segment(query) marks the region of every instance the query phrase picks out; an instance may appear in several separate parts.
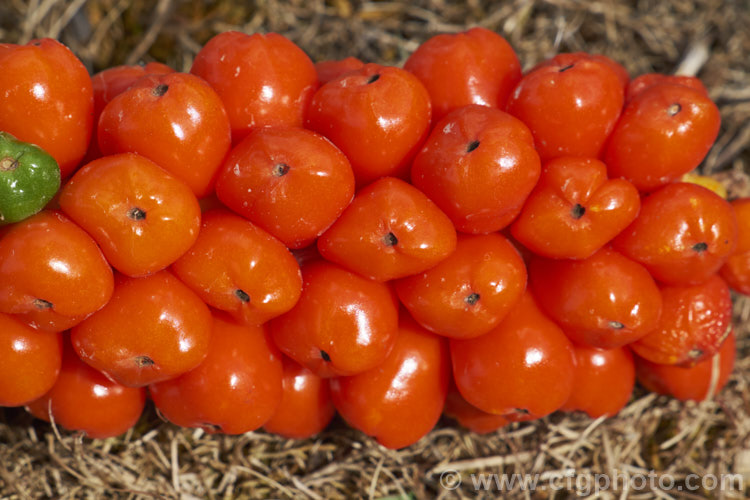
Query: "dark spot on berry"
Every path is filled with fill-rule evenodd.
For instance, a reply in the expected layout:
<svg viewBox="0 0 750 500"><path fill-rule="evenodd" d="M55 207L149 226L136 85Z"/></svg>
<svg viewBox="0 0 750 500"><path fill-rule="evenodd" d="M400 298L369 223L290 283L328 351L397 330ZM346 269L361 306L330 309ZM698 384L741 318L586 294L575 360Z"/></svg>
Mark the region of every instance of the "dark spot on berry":
<svg viewBox="0 0 750 500"><path fill-rule="evenodd" d="M570 64L558 69L559 73L561 73L573 68L574 66L574 64Z"/></svg>
<svg viewBox="0 0 750 500"><path fill-rule="evenodd" d="M380 77L380 74L376 74L378 73L374 74L368 79L366 83L369 84L376 82Z"/></svg>
<svg viewBox="0 0 750 500"><path fill-rule="evenodd" d="M706 242L699 242L692 246L692 250L699 253L706 251L708 248L708 246Z"/></svg>
<svg viewBox="0 0 750 500"><path fill-rule="evenodd" d="M146 356L136 356L134 359L135 364L139 367L142 368L153 366L155 363L150 357Z"/></svg>
<svg viewBox="0 0 750 500"><path fill-rule="evenodd" d="M8 172L16 170L19 166L19 161L23 154L22 152L16 159L10 156L0 159L0 172Z"/></svg>
<svg viewBox="0 0 750 500"><path fill-rule="evenodd" d="M246 292L241 289L237 289L234 293L236 297L244 303L246 303L250 302L250 297Z"/></svg>
<svg viewBox="0 0 750 500"><path fill-rule="evenodd" d="M53 303L43 299L38 299L38 298L33 301L33 304L37 309L41 310L52 309L53 307Z"/></svg>
<svg viewBox="0 0 750 500"><path fill-rule="evenodd" d="M465 302L470 305L473 305L477 303L480 297L480 295L476 293L472 293L465 298Z"/></svg>
<svg viewBox="0 0 750 500"><path fill-rule="evenodd" d="M471 142L470 142L467 147L466 152L469 153L475 150L479 147L481 141L475 140Z"/></svg>
<svg viewBox="0 0 750 500"><path fill-rule="evenodd" d="M326 351L322 350L320 350L320 354L322 359L327 362L330 362L331 360L331 359L329 355Z"/></svg>
<svg viewBox="0 0 750 500"><path fill-rule="evenodd" d="M138 207L134 207L129 210L127 214L130 219L137 221L144 220L146 217L146 212Z"/></svg>
<svg viewBox="0 0 750 500"><path fill-rule="evenodd" d="M618 321L609 321L609 327L616 330L620 330L624 328L625 326L624 324Z"/></svg>
<svg viewBox="0 0 750 500"><path fill-rule="evenodd" d="M571 215L574 219L578 220L579 219L584 215L586 211L585 207L578 203L572 207L571 211Z"/></svg>
<svg viewBox="0 0 750 500"><path fill-rule="evenodd" d="M693 349L689 351L688 356L691 360L695 360L703 356L705 352L701 349L697 348L693 348Z"/></svg>
<svg viewBox="0 0 750 500"><path fill-rule="evenodd" d="M386 246L394 246L398 244L398 240L396 236L391 232L389 232L383 237L383 241Z"/></svg>
<svg viewBox="0 0 750 500"><path fill-rule="evenodd" d="M675 103L671 105L670 105L667 111L670 116L674 116L678 114L682 109L682 107L679 103Z"/></svg>
<svg viewBox="0 0 750 500"><path fill-rule="evenodd" d="M529 410L522 408L515 408L514 411L515 414L522 416L526 416L530 414Z"/></svg>
<svg viewBox="0 0 750 500"><path fill-rule="evenodd" d="M155 97L160 97L164 95L165 95L169 88L169 86L165 84L160 84L153 88L152 93Z"/></svg>
<svg viewBox="0 0 750 500"><path fill-rule="evenodd" d="M273 175L277 177L279 177L283 176L287 174L290 168L287 164L283 163L279 163L273 166Z"/></svg>

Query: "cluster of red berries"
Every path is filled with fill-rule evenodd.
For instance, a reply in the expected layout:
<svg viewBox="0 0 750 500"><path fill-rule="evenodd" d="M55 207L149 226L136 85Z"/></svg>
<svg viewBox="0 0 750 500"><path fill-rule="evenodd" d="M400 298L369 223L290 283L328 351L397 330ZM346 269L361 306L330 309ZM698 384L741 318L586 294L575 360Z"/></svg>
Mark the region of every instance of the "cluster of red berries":
<svg viewBox="0 0 750 500"><path fill-rule="evenodd" d="M95 437L115 436L135 425L148 395L165 418L179 425L237 434L261 428L289 437L308 437L324 429L336 411L349 423L392 449L410 445L430 431L444 412L475 432L488 432L512 421L536 419L558 410L582 410L593 416L616 414L629 400L637 376L646 388L685 399L704 399L726 383L734 361L730 287L750 293L750 200L728 201L705 185L711 180L683 181L704 159L719 133L720 113L698 78L649 74L632 79L621 65L602 55L560 54L524 72L511 46L497 34L479 27L460 34L435 36L420 46L400 69L351 59L313 63L301 49L279 34L219 33L200 50L188 74L157 63L110 68L91 77L69 49L50 39L0 47L0 129L44 148L58 161L64 183L57 196L42 212L0 229L0 406L25 406L36 416Z"/></svg>

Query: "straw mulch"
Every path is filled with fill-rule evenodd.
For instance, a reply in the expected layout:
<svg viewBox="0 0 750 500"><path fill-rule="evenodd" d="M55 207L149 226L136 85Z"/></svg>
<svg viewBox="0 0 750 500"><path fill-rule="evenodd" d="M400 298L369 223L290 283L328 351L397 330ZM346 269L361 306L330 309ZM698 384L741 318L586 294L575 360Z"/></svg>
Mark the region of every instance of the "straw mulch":
<svg viewBox="0 0 750 500"><path fill-rule="evenodd" d="M0 410L0 498L251 498L259 497L360 498L431 498L436 497L577 498L574 489L522 491L517 483L511 492L475 492L470 477L475 472L544 473L543 478L573 470L580 474L653 472L684 487L687 474L745 473L745 491L687 490L654 491L650 488L602 492L599 498L747 498L750 494L750 300L736 301L739 356L730 384L710 401L684 404L637 389L629 406L617 418L593 420L581 415L554 415L539 421L514 425L486 437L459 430L451 421L442 421L430 435L406 450L389 451L338 421L314 440L288 441L259 431L238 437L209 436L200 431L179 429L161 421L150 408L135 429L119 439L93 441L33 420L21 409ZM516 0L501 2L437 0L390 1L310 0L241 2L237 1L135 0L6 0L0 3L0 42L23 42L42 35L56 37L68 44L93 72L115 64L157 60L187 70L196 51L215 33L231 29L280 32L294 40L316 60L354 55L368 61L399 64L426 38L439 32L456 32L477 24L500 32L515 47L525 67L557 52L582 50L604 53L623 63L634 74L652 71L698 73L721 108L724 124L718 141L702 168L723 181L733 196L750 195L750 28L750 5L746 0L596 1L552 0ZM464 484L454 492L439 486L440 474L447 469L461 472Z"/></svg>

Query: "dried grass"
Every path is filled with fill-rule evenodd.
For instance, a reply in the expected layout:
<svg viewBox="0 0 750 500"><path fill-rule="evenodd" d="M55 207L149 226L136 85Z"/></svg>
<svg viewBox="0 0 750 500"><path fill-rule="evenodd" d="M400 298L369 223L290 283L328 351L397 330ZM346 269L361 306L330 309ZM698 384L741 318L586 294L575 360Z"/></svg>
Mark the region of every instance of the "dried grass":
<svg viewBox="0 0 750 500"><path fill-rule="evenodd" d="M0 497L5 498L336 498L444 498L483 497L564 499L576 497L575 489L526 491L474 492L470 473L541 473L543 478L574 471L580 474L624 472L669 475L684 487L687 474L745 473L745 492L624 490L599 493L598 498L749 498L750 484L750 299L736 300L739 358L729 385L711 401L684 404L638 390L627 408L616 418L592 420L581 415L557 414L539 421L514 425L485 437L459 430L450 421L442 421L430 435L406 450L389 451L338 421L313 440L293 441L258 432L236 437L213 436L163 423L150 408L136 428L121 438L94 442L35 420L19 409L0 410ZM746 0L646 0L634 1L516 0L500 2L438 0L390 1L240 1L116 0L4 0L0 5L0 42L24 42L34 37L55 36L71 46L92 72L116 64L159 60L187 70L195 53L214 33L230 29L281 32L296 42L316 60L354 55L369 61L399 64L428 36L481 24L504 35L517 50L526 68L555 52L582 50L604 53L620 61L634 74L650 71L699 73L722 110L723 124L718 142L704 163L703 170L722 180L733 196L750 195L750 6ZM465 481L455 492L439 486L440 473L457 470Z"/></svg>

